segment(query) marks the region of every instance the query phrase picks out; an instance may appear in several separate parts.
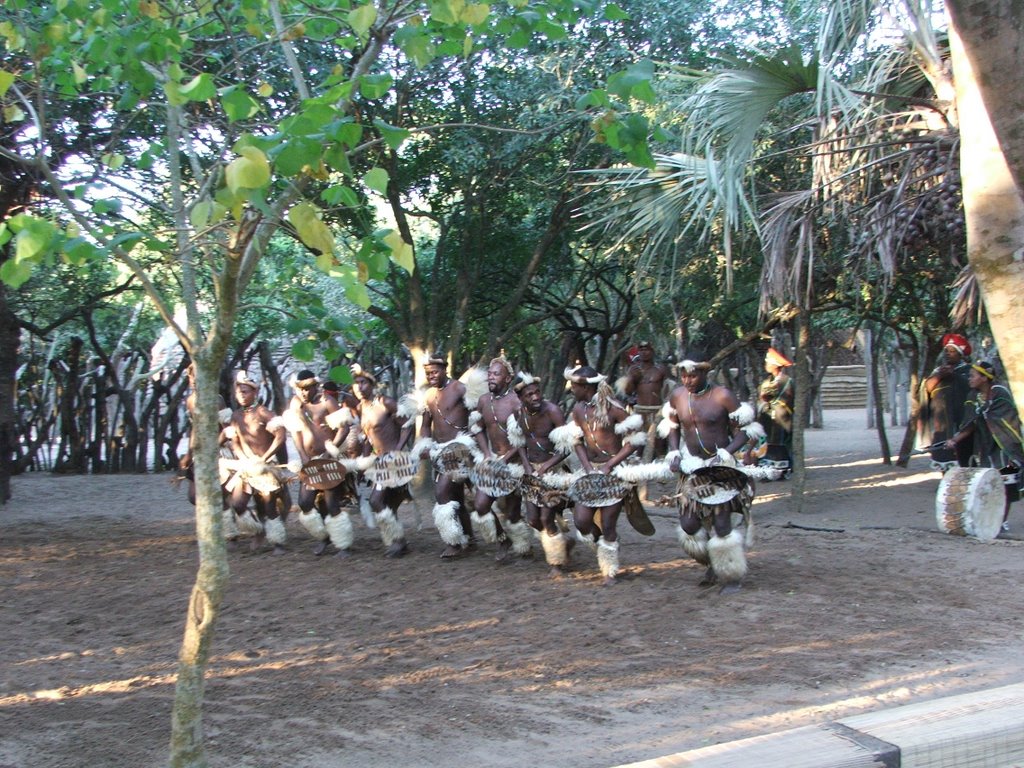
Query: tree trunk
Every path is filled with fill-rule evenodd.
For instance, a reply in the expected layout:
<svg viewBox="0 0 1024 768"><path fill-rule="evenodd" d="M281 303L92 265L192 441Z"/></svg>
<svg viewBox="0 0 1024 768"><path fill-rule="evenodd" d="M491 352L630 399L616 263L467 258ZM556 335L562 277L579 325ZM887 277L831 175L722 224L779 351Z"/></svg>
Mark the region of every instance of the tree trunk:
<svg viewBox="0 0 1024 768"><path fill-rule="evenodd" d="M197 407L194 414L194 442L193 447L196 494L196 531L199 550L199 568L188 604L184 634L180 651L172 719L171 754L170 765L174 768L192 768L206 765L202 718L206 670L214 636L214 630L229 574L222 524L222 508L218 469L218 393L219 361L200 355L196 361Z"/></svg>
<svg viewBox="0 0 1024 768"><path fill-rule="evenodd" d="M5 285L0 284L0 506L11 498L11 476L15 473L16 459L17 435L15 412L17 356L20 342L20 328L16 317L10 311L7 304L7 291Z"/></svg>
<svg viewBox="0 0 1024 768"><path fill-rule="evenodd" d="M808 357L811 344L811 313L805 309L800 309L796 319L797 325L797 338L795 366L795 385L793 415L792 456L793 463L792 486L792 498L796 513L802 512L806 479L805 446L805 431L810 404L811 392L811 380Z"/></svg>
<svg viewBox="0 0 1024 768"><path fill-rule="evenodd" d="M1004 1L996 4L1003 12L989 15L991 3L950 3L958 9L949 33L956 86L961 138L961 175L967 235L968 259L979 285L991 328L1019 411L1024 410L1024 202L996 137L986 106L998 115L1015 108L1019 120L1023 87L1017 74L1018 60L1011 70L1000 73L998 88L994 83L987 104L983 100L973 63L981 66L987 55L1002 55L1001 45L1019 44L1023 36L1020 20L1021 13L1008 11L1010 4L1018 8L1021 4ZM970 28L967 51L958 34L960 25ZM1005 25L1015 19L1012 29ZM995 74L986 72L986 81ZM1017 136L1018 145L1024 138Z"/></svg>

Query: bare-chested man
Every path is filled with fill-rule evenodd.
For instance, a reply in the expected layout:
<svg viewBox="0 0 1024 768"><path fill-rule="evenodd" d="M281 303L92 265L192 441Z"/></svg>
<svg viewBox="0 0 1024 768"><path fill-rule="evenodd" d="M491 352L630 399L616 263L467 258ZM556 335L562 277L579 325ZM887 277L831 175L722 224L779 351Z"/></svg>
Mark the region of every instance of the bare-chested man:
<svg viewBox="0 0 1024 768"><path fill-rule="evenodd" d="M429 389L424 398L420 435L413 453L421 457L426 451L435 463L435 501L433 516L438 533L446 545L441 554L441 559L453 559L463 556L473 546L471 520L465 497L471 463L446 469L439 467L437 463L444 450L463 446L471 453L479 453L476 444L469 432L470 405L466 402L467 389L461 381L448 378L446 357L434 354L423 365Z"/></svg>
<svg viewBox="0 0 1024 768"><path fill-rule="evenodd" d="M316 458L337 458L341 453L336 443L336 430L327 423L328 418L339 409L337 402L322 395L319 380L311 370L302 370L290 381L294 394L283 417L299 457L299 464L304 465ZM354 538L353 526L348 511L344 506L350 494L349 485L345 482L333 488L320 490L301 483L298 498L300 524L318 541L313 551L316 556L326 554L330 543L336 548L338 557L348 557Z"/></svg>
<svg viewBox="0 0 1024 768"><path fill-rule="evenodd" d="M356 412L360 428L365 438L363 449L364 457L373 457L378 471L380 458L386 454L403 449L412 431L414 409L400 408L398 402L389 397L375 393L377 381L373 374L354 364L352 368L354 393L358 401ZM394 486L380 479L375 479L369 502L386 548L385 556L392 558L403 557L409 550L403 525L397 516L397 510L402 502L410 498L407 482ZM347 425L340 429L337 438L342 444L346 439L351 426ZM367 470L373 465L366 463Z"/></svg>
<svg viewBox="0 0 1024 768"><path fill-rule="evenodd" d="M665 400L665 390L669 380L669 368L655 362L653 346L650 341L642 340L636 346L636 350L625 375L616 384L617 390L625 397L628 410L641 415L643 419L643 428L647 435L647 441L643 453L643 461L648 462L664 451L664 441L658 437L657 430L660 412ZM646 484L641 489L641 497L646 499Z"/></svg>
<svg viewBox="0 0 1024 768"><path fill-rule="evenodd" d="M251 548L253 552L259 551L265 541L271 543L275 555L283 554L286 539L285 518L291 506L291 500L286 481L270 464L287 437L284 422L268 408L257 401L259 386L244 370L236 374L234 394L239 406L232 414L230 425L224 431L240 468L228 483L230 507L238 520L246 519L250 500L254 501L258 526Z"/></svg>
<svg viewBox="0 0 1024 768"><path fill-rule="evenodd" d="M568 472L551 472L564 462L568 454L556 448L550 436L552 431L565 425L565 419L558 406L542 397L541 380L526 372L520 372L514 387L523 405L517 419L526 458L524 469L527 475L534 475L554 491L565 490L566 484L551 482L558 476L568 480ZM560 576L569 563L569 556L574 540L569 537L560 523L564 523L562 516L568 501L562 494L551 494L557 500L535 503L524 496L523 505L528 525L540 533L541 543L552 577Z"/></svg>
<svg viewBox="0 0 1024 768"><path fill-rule="evenodd" d="M639 419L628 414L623 404L613 398L613 393L604 376L589 366L580 366L573 369L566 369L564 374L576 402L571 412L571 422L553 433L552 438L557 447L574 450L585 472L609 473L639 448L642 442L631 439L631 433L639 428ZM577 501L574 505L574 521L581 538L589 544L596 545L598 563L606 586L614 584L619 570L619 543L617 537L617 522L623 507L623 498L611 504L595 507Z"/></svg>
<svg viewBox="0 0 1024 768"><path fill-rule="evenodd" d="M702 468L718 464L735 467L734 453L761 430L755 422L753 409L748 403L741 404L733 392L726 387L714 385L708 381L709 363L685 359L679 366L681 384L670 395L659 430L667 438L671 450L667 457L673 470L688 474ZM743 491L735 497L743 503L742 511L733 504L722 503L713 506L681 498L679 516L679 538L684 550L697 561L710 567L703 583L721 582L724 589L736 588L747 570L744 537L732 527L731 514L738 511L748 512L752 493Z"/></svg>
<svg viewBox="0 0 1024 768"><path fill-rule="evenodd" d="M522 474L520 448L510 440L509 423L514 423L522 404L512 388L514 373L512 366L502 355L491 360L487 372L488 392L480 397L477 408L471 416L471 430L484 457L477 467L477 472L491 463L503 464L514 474ZM532 551L530 530L521 513L521 496L517 490L502 495L489 493L481 488L478 476L474 506L473 521L487 541L497 543L496 561L505 561L510 553L527 558ZM504 527L493 508L498 498L506 519Z"/></svg>

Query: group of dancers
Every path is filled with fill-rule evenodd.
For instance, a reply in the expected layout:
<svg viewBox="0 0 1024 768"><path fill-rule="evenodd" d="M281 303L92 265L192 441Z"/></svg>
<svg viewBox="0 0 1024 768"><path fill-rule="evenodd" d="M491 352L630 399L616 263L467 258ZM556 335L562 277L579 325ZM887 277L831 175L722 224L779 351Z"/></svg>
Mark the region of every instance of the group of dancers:
<svg viewBox="0 0 1024 768"><path fill-rule="evenodd" d="M726 387L708 381L709 363L687 359L677 365L678 381L654 421L617 396L606 376L586 364L566 369L563 375L574 402L567 413L543 396L542 381L500 356L456 379L449 376L447 358L435 354L424 361L425 387L397 400L378 392L374 373L353 365L351 392L340 391L306 369L290 379L293 395L284 413L278 416L257 401L260 384L243 371L234 378L235 409L223 411L221 477L225 506L225 531L230 540L249 532L254 551L284 552L286 515L293 513L315 541L314 554L348 557L355 537L351 511L357 508L366 524L379 530L386 557L397 558L409 552L405 529L398 515L422 460L429 460L434 480L433 522L444 545L440 557L449 561L468 556L484 544L493 546L497 561L530 557L538 541L553 577L569 568L574 544L582 541L594 549L604 585L614 584L620 571L618 523L623 510L631 525L645 536L655 532L638 495L638 488L653 481L676 481L679 514L678 537L684 552L707 567L701 584L736 590L747 571L746 552L752 544L753 524L750 513L755 477L773 477L772 470L736 462L743 448L765 438L753 408ZM276 460L289 437L297 457L285 465ZM668 452L659 458L644 450L655 434ZM289 486L299 485L294 501Z"/></svg>

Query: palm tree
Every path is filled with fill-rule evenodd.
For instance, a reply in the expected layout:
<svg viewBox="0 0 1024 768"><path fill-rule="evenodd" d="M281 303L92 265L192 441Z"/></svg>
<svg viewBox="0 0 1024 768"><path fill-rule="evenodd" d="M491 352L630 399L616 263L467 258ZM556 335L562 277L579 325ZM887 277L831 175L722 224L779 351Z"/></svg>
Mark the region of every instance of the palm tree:
<svg viewBox="0 0 1024 768"><path fill-rule="evenodd" d="M896 271L905 257L925 247L954 265L962 252L964 231L959 190L959 157L965 156L964 207L972 240L970 256L1008 372L1024 358L1021 339L998 329L1013 323L1007 301L999 301L1000 285L1016 265L1015 296L1022 295L1021 262L992 258L993 244L980 241L985 230L973 221L993 204L977 198L967 179L981 166L974 153L986 142L974 119L986 110L972 106L968 122L958 118L957 100L975 88L960 58L953 57L956 84L951 76L944 35L940 34L941 6L928 0L906 0L884 4L850 0L812 9L811 23L818 32L810 56L791 44L773 54L732 61L711 73L667 73L664 88L680 84L689 87L672 107L683 118L680 152L656 155L653 171L617 168L594 172L605 197L592 209L595 225L616 230L621 242L647 242L642 259L661 259L683 234L720 232L728 269L731 235L745 225L758 234L763 254L761 289L763 311L794 301L804 320L822 286L823 266L831 262L841 275L859 269L876 281ZM798 462L794 492L799 496L802 473ZM1018 193L1006 205L1020 204ZM1009 241L1020 245L1019 233Z"/></svg>

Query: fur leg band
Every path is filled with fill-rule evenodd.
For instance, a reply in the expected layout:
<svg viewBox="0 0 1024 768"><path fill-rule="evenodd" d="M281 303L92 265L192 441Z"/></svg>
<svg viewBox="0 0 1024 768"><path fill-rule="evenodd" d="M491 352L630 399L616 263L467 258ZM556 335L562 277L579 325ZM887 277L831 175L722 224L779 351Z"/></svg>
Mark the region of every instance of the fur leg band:
<svg viewBox="0 0 1024 768"><path fill-rule="evenodd" d="M286 529L283 520L279 517L275 518L270 518L266 519L264 524L267 541L276 546L283 545L286 541Z"/></svg>
<svg viewBox="0 0 1024 768"><path fill-rule="evenodd" d="M321 516L317 510L314 509L307 512L300 511L298 517L300 523L307 532L315 539L322 542L328 538L328 533Z"/></svg>
<svg viewBox="0 0 1024 768"><path fill-rule="evenodd" d="M564 566L568 563L569 557L567 542L566 538L562 533L552 535L543 530L540 534L540 538L546 561L550 565L559 567Z"/></svg>
<svg viewBox="0 0 1024 768"><path fill-rule="evenodd" d="M222 526L224 538L230 540L237 538L240 535L233 510L228 509L222 511Z"/></svg>
<svg viewBox="0 0 1024 768"><path fill-rule="evenodd" d="M324 525L332 544L340 550L346 550L350 548L354 539L353 527L348 512L344 510L335 515L328 516L324 522Z"/></svg>
<svg viewBox="0 0 1024 768"><path fill-rule="evenodd" d="M497 543L497 532L495 519L493 514L489 511L482 515L475 511L471 514L471 521L473 526L480 534L486 543Z"/></svg>
<svg viewBox="0 0 1024 768"><path fill-rule="evenodd" d="M597 557L600 570L602 574L605 578L613 578L619 573L619 541L607 542L602 536L597 543Z"/></svg>
<svg viewBox="0 0 1024 768"><path fill-rule="evenodd" d="M440 537L446 544L463 547L467 546L470 538L463 530L458 517L459 501L453 501L443 504L435 504L433 508L433 519Z"/></svg>
<svg viewBox="0 0 1024 768"><path fill-rule="evenodd" d="M678 539L684 551L697 562L703 565L708 565L710 561L708 555L708 539L707 532L702 528L694 535L687 534L681 527L677 526L677 533Z"/></svg>
<svg viewBox="0 0 1024 768"><path fill-rule="evenodd" d="M405 537L404 526L390 507L385 507L375 514L375 518L381 533L381 538L384 545L390 547L393 543L403 541Z"/></svg>
<svg viewBox="0 0 1024 768"><path fill-rule="evenodd" d="M739 531L734 529L726 537L713 536L708 543L707 550L711 565L720 581L724 583L738 583L747 572L747 566L742 535Z"/></svg>
<svg viewBox="0 0 1024 768"><path fill-rule="evenodd" d="M250 535L257 535L263 533L264 527L251 508L247 508L242 514L236 514L236 521L238 530L242 533Z"/></svg>
<svg viewBox="0 0 1024 768"><path fill-rule="evenodd" d="M512 552L519 556L525 556L530 554L532 550L531 539L532 541L532 530L524 519L514 523L506 521L504 527L511 542Z"/></svg>

